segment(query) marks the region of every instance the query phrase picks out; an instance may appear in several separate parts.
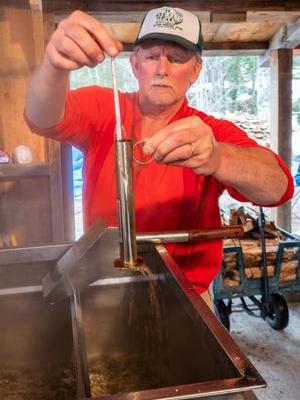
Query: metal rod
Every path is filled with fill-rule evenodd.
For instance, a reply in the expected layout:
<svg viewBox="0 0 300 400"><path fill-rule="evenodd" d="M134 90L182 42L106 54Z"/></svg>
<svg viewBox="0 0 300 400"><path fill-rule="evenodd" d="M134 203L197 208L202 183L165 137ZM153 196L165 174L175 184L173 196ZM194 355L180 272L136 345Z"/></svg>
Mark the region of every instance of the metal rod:
<svg viewBox="0 0 300 400"><path fill-rule="evenodd" d="M130 268L137 264L137 247L136 242L135 219L134 197L133 192L132 160L132 142L128 140L124 140L115 142L116 164L117 185L118 197L118 208L120 237L121 259L122 266Z"/></svg>
<svg viewBox="0 0 300 400"><path fill-rule="evenodd" d="M270 304L269 283L267 269L266 247L265 236L265 217L264 212L262 207L259 207L260 213L258 218L258 222L260 234L261 247L262 255L262 264L263 276L262 278L263 282L263 286L264 302L263 307L265 308L266 316L270 314L271 308Z"/></svg>
<svg viewBox="0 0 300 400"><path fill-rule="evenodd" d="M120 108L119 97L117 88L116 75L115 59L113 56L111 59L112 80L113 85L114 103L115 112L116 124L116 140L118 141L122 140L122 132L121 119Z"/></svg>
<svg viewBox="0 0 300 400"><path fill-rule="evenodd" d="M186 230L186 232L182 231L182 232L156 232L141 233L137 233L136 238L137 242L140 243L169 243L184 242L188 242L189 240L189 234Z"/></svg>
<svg viewBox="0 0 300 400"><path fill-rule="evenodd" d="M137 243L169 243L184 242L207 241L216 240L230 238L234 239L241 238L244 233L244 229L240 224L235 226L226 226L218 228L210 229L205 229L181 231L157 232L153 232L137 233L136 238Z"/></svg>

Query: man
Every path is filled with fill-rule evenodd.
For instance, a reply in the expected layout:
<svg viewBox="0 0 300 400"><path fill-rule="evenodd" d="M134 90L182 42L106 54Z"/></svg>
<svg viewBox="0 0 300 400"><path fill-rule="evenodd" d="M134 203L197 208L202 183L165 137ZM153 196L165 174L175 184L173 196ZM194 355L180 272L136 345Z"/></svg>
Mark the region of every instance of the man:
<svg viewBox="0 0 300 400"><path fill-rule="evenodd" d="M261 148L241 130L228 121L221 121L189 107L186 98L186 93L190 85L196 81L202 68L201 53L203 45L200 23L195 15L184 10L165 7L149 11L144 18L130 61L139 85L138 93L120 94L121 120L126 133L135 143L144 139L143 154L153 157L154 161L146 165L134 163L134 172L137 232L201 228L212 228L220 225L218 198L226 188L235 199L267 206L279 205L291 198L293 191L292 177L281 159L269 150ZM100 22L81 12L77 11L59 25L48 43L44 60L36 72L29 87L25 110L26 118L33 131L55 139L68 141L81 149L84 154L84 182L83 199L85 226L89 226L96 218L101 217L111 226L117 224L114 160L114 138L115 120L112 90L98 87L83 88L73 91L68 90L69 71L85 66L93 67L102 62L105 54L114 58L122 49L122 44L110 36ZM181 244L167 245L168 249L188 278L200 293L205 292L216 275L221 264L222 250L221 240L209 243Z"/></svg>

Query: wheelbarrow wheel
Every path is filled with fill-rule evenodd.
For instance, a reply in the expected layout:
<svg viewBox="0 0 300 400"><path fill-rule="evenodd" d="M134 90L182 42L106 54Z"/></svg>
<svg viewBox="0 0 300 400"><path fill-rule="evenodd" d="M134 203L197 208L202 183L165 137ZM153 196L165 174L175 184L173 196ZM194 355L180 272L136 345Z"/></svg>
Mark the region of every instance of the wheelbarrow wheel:
<svg viewBox="0 0 300 400"><path fill-rule="evenodd" d="M272 313L268 315L267 314L266 321L274 330L282 330L288 326L289 318L289 312L287 303L284 297L278 293L272 293L270 297Z"/></svg>
<svg viewBox="0 0 300 400"><path fill-rule="evenodd" d="M229 309L223 300L218 300L215 304L216 315L220 321L228 331L229 333L230 329L230 317L229 319L230 311Z"/></svg>

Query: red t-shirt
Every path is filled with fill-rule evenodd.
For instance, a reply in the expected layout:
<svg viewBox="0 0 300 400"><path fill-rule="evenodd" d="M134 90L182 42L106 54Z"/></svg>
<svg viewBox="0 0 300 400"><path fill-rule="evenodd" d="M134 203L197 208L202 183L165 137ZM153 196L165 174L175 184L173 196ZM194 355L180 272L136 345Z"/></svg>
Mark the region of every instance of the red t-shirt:
<svg viewBox="0 0 300 400"><path fill-rule="evenodd" d="M111 89L93 86L69 91L64 120L53 128L41 131L31 126L36 132L60 140L67 141L84 151L84 164L83 173L84 179L83 196L84 223L87 228L94 220L100 217L110 226L117 226L114 141L115 119L113 93ZM136 221L137 232L179 230L201 228L215 228L221 225L218 200L224 189L228 190L231 196L241 201L248 201L245 197L232 188L225 186L212 177L196 175L191 169L187 168L162 165L155 162L145 165L134 163L134 178ZM222 257L222 241L187 244L172 244L165 246L188 278L199 292L205 291L218 272ZM244 147L254 147L258 145L236 126L228 121L216 119L192 108L185 101L170 122L194 115L200 118L211 127L216 140ZM137 102L137 93L120 94L121 119L128 137L135 141L140 139L141 125L141 116ZM279 157L274 154L289 180L288 190L276 205L281 204L290 198L293 192L293 180L287 168Z"/></svg>

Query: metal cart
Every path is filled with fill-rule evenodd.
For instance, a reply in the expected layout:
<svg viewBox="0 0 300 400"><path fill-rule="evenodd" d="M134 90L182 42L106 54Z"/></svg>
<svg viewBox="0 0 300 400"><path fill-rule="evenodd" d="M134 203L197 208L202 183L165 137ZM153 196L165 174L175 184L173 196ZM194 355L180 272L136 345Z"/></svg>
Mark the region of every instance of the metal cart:
<svg viewBox="0 0 300 400"><path fill-rule="evenodd" d="M246 311L249 315L263 318L274 330L282 330L288 325L289 317L289 312L287 303L284 296L286 293L300 290L300 238L282 229L278 228L284 236L284 240L280 241L276 255L276 259L274 273L271 277L267 275L266 260L264 251L263 258L262 269L263 273L261 278L248 278L245 273L245 267L242 247L240 245L224 246L224 253L235 253L240 279L239 284L232 286L226 285L223 279L222 267L213 285L214 303L217 315L225 327L230 331L230 314L235 310L232 306L233 299L240 298L242 310ZM283 259L285 250L290 248L294 249L297 261L296 276L295 280L280 280Z"/></svg>

